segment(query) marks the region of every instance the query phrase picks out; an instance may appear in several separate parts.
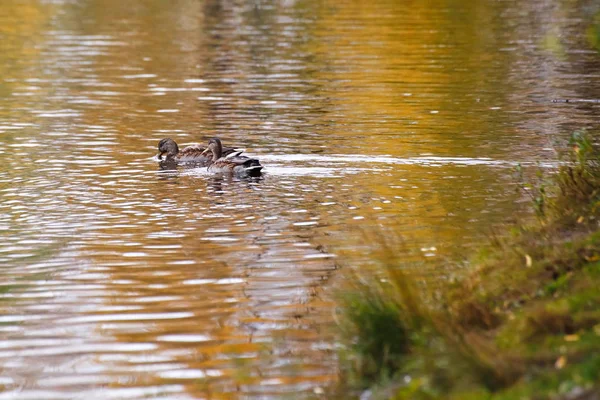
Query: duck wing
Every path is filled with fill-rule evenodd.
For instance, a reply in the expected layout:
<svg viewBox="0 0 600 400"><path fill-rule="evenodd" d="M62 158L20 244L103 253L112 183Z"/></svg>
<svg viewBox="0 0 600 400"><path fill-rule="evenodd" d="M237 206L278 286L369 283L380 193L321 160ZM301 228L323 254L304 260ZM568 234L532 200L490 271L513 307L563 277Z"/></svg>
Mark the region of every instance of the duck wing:
<svg viewBox="0 0 600 400"><path fill-rule="evenodd" d="M230 155L236 152L238 152L235 148L229 147L223 147L222 150L222 157ZM239 150L239 154L241 154L243 151L244 150L240 151Z"/></svg>
<svg viewBox="0 0 600 400"><path fill-rule="evenodd" d="M177 154L177 160L180 162L206 162L209 160L209 156L207 154L203 154L207 147L198 144L194 144L186 147Z"/></svg>
<svg viewBox="0 0 600 400"><path fill-rule="evenodd" d="M211 162L212 157L212 153L205 151L208 149L204 146L199 144L194 144L186 147L178 153L177 158L177 162L189 163L193 163L207 165ZM237 151L235 148L229 147L223 147L223 156L239 155L244 151Z"/></svg>
<svg viewBox="0 0 600 400"><path fill-rule="evenodd" d="M234 174L240 176L260 176L263 167L260 163L258 159L237 155L233 155L231 156L223 157L213 163L209 166L209 170L216 172L224 172Z"/></svg>
<svg viewBox="0 0 600 400"><path fill-rule="evenodd" d="M247 158L249 157L243 156L240 155L246 150L235 150L224 156L225 159L228 159L242 156L241 157Z"/></svg>

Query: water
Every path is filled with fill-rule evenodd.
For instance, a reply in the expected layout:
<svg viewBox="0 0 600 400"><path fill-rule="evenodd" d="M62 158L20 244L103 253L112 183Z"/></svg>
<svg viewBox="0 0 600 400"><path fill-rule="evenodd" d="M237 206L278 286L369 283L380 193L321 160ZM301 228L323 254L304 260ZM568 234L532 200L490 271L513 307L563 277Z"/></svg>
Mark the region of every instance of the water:
<svg viewBox="0 0 600 400"><path fill-rule="evenodd" d="M563 143L573 130L598 125L599 58L589 39L598 2L433 1L402 4L397 2L233 1L31 1L7 0L0 11L0 203L0 367L1 399L151 399L319 397L337 377L331 294L347 265L369 268L380 243L364 233L376 231L401 242L399 257L418 274L437 280L451 273L445 261L464 257L497 226L527 216L526 200L515 191L514 167L555 164L554 143ZM215 135L261 159L267 174L258 182L213 177L202 169L160 171L155 160L157 141L170 136L181 145L206 141Z"/></svg>

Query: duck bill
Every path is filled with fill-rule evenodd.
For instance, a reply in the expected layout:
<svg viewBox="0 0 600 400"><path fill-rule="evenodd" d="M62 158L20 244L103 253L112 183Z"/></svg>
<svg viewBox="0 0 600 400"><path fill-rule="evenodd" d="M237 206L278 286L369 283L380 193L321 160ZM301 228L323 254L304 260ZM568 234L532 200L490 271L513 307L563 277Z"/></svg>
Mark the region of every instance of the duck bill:
<svg viewBox="0 0 600 400"><path fill-rule="evenodd" d="M164 152L160 152L157 156L158 160L162 160L162 155L166 153Z"/></svg>
<svg viewBox="0 0 600 400"><path fill-rule="evenodd" d="M205 155L208 151L209 153L209 150L211 149L207 148L203 151L202 151L201 155Z"/></svg>

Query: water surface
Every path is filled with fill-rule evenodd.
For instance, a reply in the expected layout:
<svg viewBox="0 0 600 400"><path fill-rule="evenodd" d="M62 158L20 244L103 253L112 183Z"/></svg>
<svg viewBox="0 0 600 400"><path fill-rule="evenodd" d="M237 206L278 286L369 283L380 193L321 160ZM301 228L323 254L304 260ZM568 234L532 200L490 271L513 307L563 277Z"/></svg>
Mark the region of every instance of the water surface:
<svg viewBox="0 0 600 400"><path fill-rule="evenodd" d="M332 292L347 265L368 269L381 242L365 239L365 231L401 241L399 256L413 273L439 280L453 273L448 261L465 257L497 227L528 215L526 199L515 191L515 166L546 167L556 162L555 143L563 144L573 130L598 125L599 59L588 32L599 9L597 2L433 1L415 2L220 1L29 1L8 0L0 13L0 204L0 299L0 399L80 399L304 398L319 397L337 377ZM265 178L255 181L215 178L202 169L160 171L154 157L159 139L170 136L183 146L215 136L260 158L265 167Z"/></svg>

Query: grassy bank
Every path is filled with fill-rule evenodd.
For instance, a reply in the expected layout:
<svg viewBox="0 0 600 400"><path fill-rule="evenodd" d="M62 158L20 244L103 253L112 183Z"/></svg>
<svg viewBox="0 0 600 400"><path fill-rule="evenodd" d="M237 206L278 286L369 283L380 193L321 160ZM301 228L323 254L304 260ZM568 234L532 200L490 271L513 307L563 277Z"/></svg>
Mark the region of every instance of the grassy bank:
<svg viewBox="0 0 600 400"><path fill-rule="evenodd" d="M457 282L449 283L434 293L423 293L397 263L388 262L383 275L374 280L354 276L354 288L342 295L343 313L339 323L347 342L342 356L342 381L359 390L370 389L371 398L422 399L599 399L600 394L600 149L581 133L575 133L567 159L547 184L527 188L533 199L538 219L527 226L514 227L505 238L496 240L474 257L469 271Z"/></svg>

